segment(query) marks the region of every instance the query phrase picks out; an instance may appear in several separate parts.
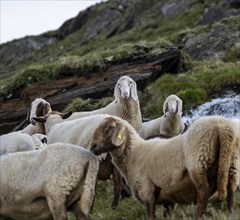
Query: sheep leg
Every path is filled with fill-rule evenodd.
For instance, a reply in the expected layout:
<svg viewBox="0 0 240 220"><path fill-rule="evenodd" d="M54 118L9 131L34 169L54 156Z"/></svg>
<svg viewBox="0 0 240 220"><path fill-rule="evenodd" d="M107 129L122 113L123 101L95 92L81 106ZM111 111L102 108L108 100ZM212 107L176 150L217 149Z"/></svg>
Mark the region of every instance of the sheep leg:
<svg viewBox="0 0 240 220"><path fill-rule="evenodd" d="M236 172L239 172L233 168L235 167L233 165L230 169L229 178L227 188L227 206L228 210L232 215L234 212L234 204L235 206L234 199L234 194L237 189L238 185L238 180ZM236 168L236 166L238 164L234 164Z"/></svg>
<svg viewBox="0 0 240 220"><path fill-rule="evenodd" d="M164 207L164 211L163 216L166 217L171 216L176 206L176 204L172 203L168 203L163 205Z"/></svg>
<svg viewBox="0 0 240 220"><path fill-rule="evenodd" d="M152 220L156 219L155 212L155 201L148 201L146 202L147 214L147 218L148 220Z"/></svg>
<svg viewBox="0 0 240 220"><path fill-rule="evenodd" d="M76 203L73 207L75 218L78 220L88 220L89 219L88 215L85 215L82 211L80 207L79 203Z"/></svg>
<svg viewBox="0 0 240 220"><path fill-rule="evenodd" d="M113 176L114 192L114 196L111 206L113 208L117 206L118 205L121 193L122 185L122 177L120 173L116 167L114 165L113 167Z"/></svg>
<svg viewBox="0 0 240 220"><path fill-rule="evenodd" d="M203 215L206 210L208 200L210 196L210 186L208 182L206 173L204 171L196 172L195 173L190 171L189 173L191 174L191 178L196 188L197 192L197 213L198 219L202 219Z"/></svg>
<svg viewBox="0 0 240 220"><path fill-rule="evenodd" d="M63 198L58 198L48 197L47 199L48 205L52 214L54 220L67 220L67 211L65 205L65 199Z"/></svg>

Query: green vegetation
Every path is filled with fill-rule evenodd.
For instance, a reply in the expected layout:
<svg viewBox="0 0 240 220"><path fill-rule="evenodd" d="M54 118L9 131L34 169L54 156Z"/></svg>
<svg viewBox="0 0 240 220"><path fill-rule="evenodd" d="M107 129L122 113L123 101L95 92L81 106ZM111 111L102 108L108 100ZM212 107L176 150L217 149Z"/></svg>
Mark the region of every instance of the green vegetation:
<svg viewBox="0 0 240 220"><path fill-rule="evenodd" d="M53 77L53 74L56 70L56 66L48 64L44 65L33 65L29 66L25 69L19 71L15 71L16 73L0 81L0 93L2 96L6 96L12 93L16 90L25 86L29 84L43 82L47 81L51 78Z"/></svg>
<svg viewBox="0 0 240 220"><path fill-rule="evenodd" d="M113 196L113 188L112 183L109 179L108 181L97 181L96 195L94 204L93 208L90 213L91 218L94 220L135 220L137 219L142 220L146 219L146 209L145 205L136 200L132 198L122 199L119 204L114 210L110 207ZM223 203L223 209L220 201L214 200L208 203L206 220L236 220L240 218L240 210L237 208L235 215L230 217L226 208L226 202ZM195 219L196 213L196 205L192 204L186 205L179 204L176 209L172 218L165 218L168 219L179 219L184 220ZM162 219L163 213L163 207L157 204L156 209L156 215L158 219ZM236 203L236 207L239 207L240 196L240 192L238 191L235 198ZM73 216L71 219L72 220L76 219Z"/></svg>
<svg viewBox="0 0 240 220"><path fill-rule="evenodd" d="M143 108L143 115L146 117L154 118L158 117L163 114L162 109L163 104L167 96L174 93L180 97L183 101L183 106L185 112L202 104L210 99L213 95L218 93L228 86L233 86L240 87L240 78L239 65L236 63L226 63L216 60L218 61L204 62L194 62L191 70L185 73L174 75L167 74L163 76L150 85L146 89L146 95L148 102Z"/></svg>

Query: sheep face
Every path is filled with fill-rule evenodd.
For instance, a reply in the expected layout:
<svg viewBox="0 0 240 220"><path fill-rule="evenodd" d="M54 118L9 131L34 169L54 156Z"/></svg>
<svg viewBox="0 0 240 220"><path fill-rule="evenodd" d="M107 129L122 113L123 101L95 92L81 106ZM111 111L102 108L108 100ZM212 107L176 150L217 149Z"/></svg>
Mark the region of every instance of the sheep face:
<svg viewBox="0 0 240 220"><path fill-rule="evenodd" d="M52 111L50 105L46 100L39 98L37 98L31 103L27 118L28 122L34 125L36 124L36 121L32 119L34 118L32 117L38 117L43 116Z"/></svg>
<svg viewBox="0 0 240 220"><path fill-rule="evenodd" d="M182 113L182 101L178 96L174 95L171 95L167 97L164 103L163 108L164 116L166 116L166 113L169 112L171 114L179 114L181 117Z"/></svg>
<svg viewBox="0 0 240 220"><path fill-rule="evenodd" d="M120 148L121 146L124 142L126 138L124 133L125 129L125 126L120 123L120 122L113 118L106 118L98 127L95 131L93 135L91 146L91 150L94 154L99 155L106 152L110 152L117 148Z"/></svg>
<svg viewBox="0 0 240 220"><path fill-rule="evenodd" d="M120 98L121 96L124 99L129 99L127 98L131 97L136 101L138 99L137 92L136 82L134 80L127 76L124 76L120 78L115 86L114 93L114 97L115 95L116 100Z"/></svg>

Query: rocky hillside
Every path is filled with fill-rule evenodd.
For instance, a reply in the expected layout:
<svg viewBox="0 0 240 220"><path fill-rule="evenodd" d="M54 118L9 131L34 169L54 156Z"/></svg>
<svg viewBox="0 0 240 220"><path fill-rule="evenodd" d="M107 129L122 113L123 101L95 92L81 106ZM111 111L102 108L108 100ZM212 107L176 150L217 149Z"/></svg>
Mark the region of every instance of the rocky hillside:
<svg viewBox="0 0 240 220"><path fill-rule="evenodd" d="M0 78L0 134L22 127L29 103L37 97L42 97L49 101L54 109L63 111L76 97L98 99L112 95L113 87L120 75L130 75L138 83L144 116L159 115L159 106L153 106L151 98L155 95L162 99L169 93L176 93L186 102L186 107L195 107L211 97L216 96L230 87L239 93L240 83L239 67L240 49L240 2L236 0L223 1L171 0L110 0L91 7L81 12L74 18L67 20L58 30L50 31L38 36L30 36L4 44L0 45ZM217 84L212 86L211 80ZM161 105L161 99L156 105ZM173 74L170 78L167 74ZM160 94L155 92L159 90Z"/></svg>

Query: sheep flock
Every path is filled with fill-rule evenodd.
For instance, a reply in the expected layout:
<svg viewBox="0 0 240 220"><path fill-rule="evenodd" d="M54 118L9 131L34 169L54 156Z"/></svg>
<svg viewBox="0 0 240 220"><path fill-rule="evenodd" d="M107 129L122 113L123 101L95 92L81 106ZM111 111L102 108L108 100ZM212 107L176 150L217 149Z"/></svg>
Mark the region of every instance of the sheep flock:
<svg viewBox="0 0 240 220"><path fill-rule="evenodd" d="M233 214L236 208L235 193L240 184L240 119L232 120L222 116L215 115L202 117L196 120L186 129L182 115L183 102L176 94L169 94L163 105L163 115L143 123L136 83L130 76L121 76L113 89L115 100L103 108L85 112L71 112L63 113L52 110L50 103L41 98L37 98L31 103L27 117L28 125L22 130L16 131L0 136L0 220L14 219L19 220L42 220L46 219L67 220L68 216L67 212L72 212L76 219L91 219L90 211L97 196L96 189L98 180L112 179L114 192L111 207L115 208L120 203L122 188L128 187L132 196L146 206L146 219L157 219L155 211L156 205L163 205L163 219L171 217L178 204L196 204L196 219L204 219L210 199L217 196L220 201L226 201L228 213Z"/></svg>

